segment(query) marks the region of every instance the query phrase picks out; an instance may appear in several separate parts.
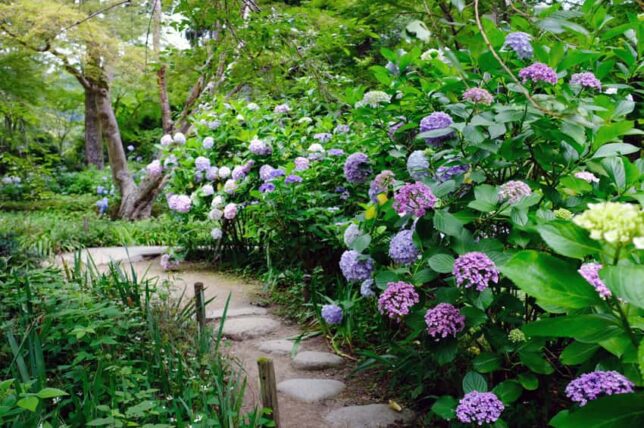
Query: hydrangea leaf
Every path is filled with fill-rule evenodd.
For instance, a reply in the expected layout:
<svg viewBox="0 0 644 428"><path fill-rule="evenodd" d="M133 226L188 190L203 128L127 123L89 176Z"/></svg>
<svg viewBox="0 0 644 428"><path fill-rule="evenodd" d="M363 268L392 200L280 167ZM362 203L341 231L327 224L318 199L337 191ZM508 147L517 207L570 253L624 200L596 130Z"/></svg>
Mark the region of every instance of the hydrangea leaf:
<svg viewBox="0 0 644 428"><path fill-rule="evenodd" d="M592 401L580 408L566 413L561 412L552 419L549 424L556 428L577 428L581 427L588 428L618 428L644 426L644 393L633 393L629 394L621 394L603 397Z"/></svg>
<svg viewBox="0 0 644 428"><path fill-rule="evenodd" d="M580 364L586 361L594 355L599 348L596 344L591 344L583 343L576 341L566 347L560 356L561 362L567 365L573 365Z"/></svg>
<svg viewBox="0 0 644 428"><path fill-rule="evenodd" d="M538 227L537 230L544 241L557 253L568 257L582 259L590 255L595 254L601 251L601 246L597 241L590 239L589 234L583 229L570 222L553 222Z"/></svg>
<svg viewBox="0 0 644 428"><path fill-rule="evenodd" d="M446 420L452 420L455 416L455 411L458 401L454 397L446 395L438 398L431 408L432 412Z"/></svg>
<svg viewBox="0 0 644 428"><path fill-rule="evenodd" d="M488 388L487 382L484 377L480 374L476 372L470 371L464 377L462 382L462 386L465 394L474 391L483 392L487 392Z"/></svg>
<svg viewBox="0 0 644 428"><path fill-rule="evenodd" d="M614 335L619 334L622 330L616 319L612 315L604 314L585 314L581 315L573 315L543 319L523 326L522 329L525 334L531 337L567 337L574 338L585 343L595 343L609 338Z"/></svg>
<svg viewBox="0 0 644 428"><path fill-rule="evenodd" d="M606 266L600 272L600 276L607 286L615 295L623 300L640 308L644 308L644 288L642 285L642 278L644 278L644 266L640 265L630 265L628 266Z"/></svg>
<svg viewBox="0 0 644 428"><path fill-rule="evenodd" d="M507 380L502 382L495 386L492 390L503 403L507 405L515 401L520 397L523 389L518 381L512 380Z"/></svg>

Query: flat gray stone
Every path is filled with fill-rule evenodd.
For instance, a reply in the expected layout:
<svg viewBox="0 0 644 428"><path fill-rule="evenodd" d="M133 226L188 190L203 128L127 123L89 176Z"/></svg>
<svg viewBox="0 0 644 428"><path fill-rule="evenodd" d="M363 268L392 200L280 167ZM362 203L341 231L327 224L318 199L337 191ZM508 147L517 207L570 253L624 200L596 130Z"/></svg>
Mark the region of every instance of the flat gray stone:
<svg viewBox="0 0 644 428"><path fill-rule="evenodd" d="M222 332L224 336L236 341L251 339L268 334L275 330L280 326L279 322L266 317L248 317L244 318L234 318L225 320Z"/></svg>
<svg viewBox="0 0 644 428"><path fill-rule="evenodd" d="M321 379L290 379L280 382L277 386L277 390L291 398L304 402L311 403L334 397L345 389L345 384L337 380Z"/></svg>
<svg viewBox="0 0 644 428"><path fill-rule="evenodd" d="M295 343L292 341L284 339L277 340L272 340L259 343L258 349L263 352L278 355L290 355L293 349Z"/></svg>
<svg viewBox="0 0 644 428"><path fill-rule="evenodd" d="M267 309L259 307L249 306L250 307L245 307L229 309L226 314L226 318L232 318L244 316L257 315L267 315ZM208 313L207 318L217 320L223 317L224 309L218 309Z"/></svg>
<svg viewBox="0 0 644 428"><path fill-rule="evenodd" d="M325 352L309 351L305 351L297 354L292 361L292 365L296 368L306 370L323 370L329 368L337 367L343 364L343 359L335 354Z"/></svg>
<svg viewBox="0 0 644 428"><path fill-rule="evenodd" d="M354 428L385 428L396 423L409 424L413 421L415 415L411 410L406 409L401 412L397 412L393 410L386 404L371 404L369 405L349 406L334 410L325 416L325 420L329 423L331 427Z"/></svg>
<svg viewBox="0 0 644 428"><path fill-rule="evenodd" d="M120 262L130 262L132 263L141 261L147 258L159 256L167 251L168 247L164 246L132 246L130 247L103 247L87 248L80 251L80 258L83 263L87 264L91 262L98 266L107 264L111 262L117 263ZM65 253L55 258L55 264L62 265L67 264L69 265L73 263L77 253L73 252L71 253Z"/></svg>

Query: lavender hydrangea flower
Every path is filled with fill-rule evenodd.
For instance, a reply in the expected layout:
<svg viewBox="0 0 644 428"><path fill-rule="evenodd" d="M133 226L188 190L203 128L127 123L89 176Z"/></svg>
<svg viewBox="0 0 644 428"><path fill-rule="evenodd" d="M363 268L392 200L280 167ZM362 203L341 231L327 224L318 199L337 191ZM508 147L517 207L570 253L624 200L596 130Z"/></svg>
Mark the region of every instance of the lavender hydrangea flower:
<svg viewBox="0 0 644 428"><path fill-rule="evenodd" d="M407 170L412 178L416 180L420 180L425 177L429 176L429 162L424 152L425 151L417 150L412 152L409 156L407 160Z"/></svg>
<svg viewBox="0 0 644 428"><path fill-rule="evenodd" d="M274 191L275 190L275 186L273 183L269 182L265 182L259 186L259 191L262 193L269 193Z"/></svg>
<svg viewBox="0 0 644 428"><path fill-rule="evenodd" d="M128 145L127 148L127 150L131 152L134 151L135 147L132 145Z"/></svg>
<svg viewBox="0 0 644 428"><path fill-rule="evenodd" d="M389 60L385 66L385 68L393 75L398 75L400 72L400 70L398 66L392 62L390 61Z"/></svg>
<svg viewBox="0 0 644 428"><path fill-rule="evenodd" d="M351 223L345 230L343 235L343 239L346 246L349 247L353 244L353 242L362 234L358 225L354 223Z"/></svg>
<svg viewBox="0 0 644 428"><path fill-rule="evenodd" d="M403 121L402 121L395 123L390 126L387 133L390 139L394 139L395 135L400 128L405 124Z"/></svg>
<svg viewBox="0 0 644 428"><path fill-rule="evenodd" d="M436 340L439 340L448 336L455 336L465 328L465 318L456 307L448 303L441 303L436 306L428 310L425 315L425 322L427 327L427 331L430 336Z"/></svg>
<svg viewBox="0 0 644 428"><path fill-rule="evenodd" d="M413 241L413 230L402 230L395 235L390 242L389 253L390 258L397 264L408 265L414 263L418 258L420 252Z"/></svg>
<svg viewBox="0 0 644 428"><path fill-rule="evenodd" d="M229 203L224 207L223 214L224 218L229 220L233 220L236 216L238 212L238 208L236 204L234 203Z"/></svg>
<svg viewBox="0 0 644 428"><path fill-rule="evenodd" d="M194 175L194 179L196 183L199 183L204 180L203 179L204 175L202 171L196 171Z"/></svg>
<svg viewBox="0 0 644 428"><path fill-rule="evenodd" d="M347 281L363 281L371 277L374 267L374 261L368 256L364 256L353 250L348 250L343 253L340 260L339 265L343 274Z"/></svg>
<svg viewBox="0 0 644 428"><path fill-rule="evenodd" d="M212 148L214 144L214 140L213 137L205 137L202 143L202 147L205 149L210 149Z"/></svg>
<svg viewBox="0 0 644 428"><path fill-rule="evenodd" d="M420 123L420 133L437 130L448 129L453 122L451 116L443 112L435 112L423 118ZM436 145L450 139L454 135L454 131L451 131L444 135L433 137L427 137L425 140L427 144Z"/></svg>
<svg viewBox="0 0 644 428"><path fill-rule="evenodd" d="M304 157L297 157L294 159L295 169L297 171L303 171L308 169L310 164L310 163L308 159Z"/></svg>
<svg viewBox="0 0 644 428"><path fill-rule="evenodd" d="M210 161L207 157L200 156L195 159L195 167L197 171L203 171L201 172L208 170L210 167Z"/></svg>
<svg viewBox="0 0 644 428"><path fill-rule="evenodd" d="M505 408L503 404L493 392L487 392L471 391L464 396L460 401L456 409L456 415L459 421L463 423L474 423L478 425L491 424L498 420Z"/></svg>
<svg viewBox="0 0 644 428"><path fill-rule="evenodd" d="M160 144L163 146L168 146L172 144L173 143L173 139L171 135L166 134L162 136L162 137L160 140Z"/></svg>
<svg viewBox="0 0 644 428"><path fill-rule="evenodd" d="M328 154L331 156L342 156L344 153L345 152L341 149L333 148L328 150Z"/></svg>
<svg viewBox="0 0 644 428"><path fill-rule="evenodd" d="M214 130L218 129L221 125L221 121L219 120L215 120L208 122L207 127L208 125L209 129Z"/></svg>
<svg viewBox="0 0 644 428"><path fill-rule="evenodd" d="M244 179L247 175L247 171L244 165L238 165L233 168L231 175L231 178L236 181L240 181Z"/></svg>
<svg viewBox="0 0 644 428"><path fill-rule="evenodd" d="M514 181L509 181L500 186L498 196L499 201L506 201L511 204L516 204L524 198L530 195L532 192L529 186L521 181L512 180Z"/></svg>
<svg viewBox="0 0 644 428"><path fill-rule="evenodd" d="M374 202L378 202L377 195L387 192L395 176L393 172L389 170L384 170L375 177L370 184L370 188L368 192L370 199Z"/></svg>
<svg viewBox="0 0 644 428"><path fill-rule="evenodd" d="M597 177L592 173L585 171L575 172L574 176L589 183L597 183L601 180Z"/></svg>
<svg viewBox="0 0 644 428"><path fill-rule="evenodd" d="M486 89L480 88L471 88L463 93L463 100L471 102L475 104L480 104L489 105L494 101L493 97Z"/></svg>
<svg viewBox="0 0 644 428"><path fill-rule="evenodd" d="M179 261L174 258L169 254L163 254L160 259L160 265L164 271L176 270L179 266Z"/></svg>
<svg viewBox="0 0 644 428"><path fill-rule="evenodd" d="M556 84L558 79L556 73L553 69L542 63L535 63L531 65L522 69L519 73L519 77L522 78L522 82L525 83L529 80L533 82L533 83L537 83L541 81L552 84Z"/></svg>
<svg viewBox="0 0 644 428"><path fill-rule="evenodd" d="M219 168L218 172L219 178L223 179L227 179L231 174L232 172L230 168L226 166L223 166Z"/></svg>
<svg viewBox="0 0 644 428"><path fill-rule="evenodd" d="M214 189L212 185L208 184L207 184L203 186L201 190L202 190L202 194L206 196L210 196L214 194Z"/></svg>
<svg viewBox="0 0 644 428"><path fill-rule="evenodd" d="M344 134L349 132L350 130L350 126L346 124L338 124L334 129L334 133L337 134Z"/></svg>
<svg viewBox="0 0 644 428"><path fill-rule="evenodd" d="M301 177L297 175L289 175L285 178L284 182L287 184L291 184L300 183L303 181L302 177Z"/></svg>
<svg viewBox="0 0 644 428"><path fill-rule="evenodd" d="M593 371L595 372L586 373L571 381L567 386L565 391L568 398L581 406L585 405L590 401L603 396L618 394L633 393L634 384L619 372L615 371Z"/></svg>
<svg viewBox="0 0 644 428"><path fill-rule="evenodd" d="M324 154L325 150L321 144L317 143L312 143L307 150L310 154L309 155L309 159L314 160L321 160L324 156Z"/></svg>
<svg viewBox="0 0 644 428"><path fill-rule="evenodd" d="M209 219L215 221L219 221L223 216L223 211L217 208L214 208L209 212L208 217Z"/></svg>
<svg viewBox="0 0 644 428"><path fill-rule="evenodd" d="M465 173L470 169L469 165L456 165L454 166L443 166L439 167L436 171L435 177L437 181L442 182L448 181L455 177L456 177Z"/></svg>
<svg viewBox="0 0 644 428"><path fill-rule="evenodd" d="M360 288L360 292L362 297L367 298L374 297L375 293L373 289L374 281L373 279L368 279L364 281L363 281Z"/></svg>
<svg viewBox="0 0 644 428"><path fill-rule="evenodd" d="M109 201L107 197L104 197L96 202L96 206L100 215L103 215L107 210L109 205Z"/></svg>
<svg viewBox="0 0 644 428"><path fill-rule="evenodd" d="M583 72L581 73L576 73L571 76L570 83L572 85L576 85L587 88L594 89L601 91L602 87L601 82L597 78L592 72Z"/></svg>
<svg viewBox="0 0 644 428"><path fill-rule="evenodd" d="M238 187L238 183L233 179L228 179L224 184L223 191L229 194L233 194L236 191Z"/></svg>
<svg viewBox="0 0 644 428"><path fill-rule="evenodd" d="M219 240L222 238L223 234L222 230L219 228L213 228L210 233L213 240Z"/></svg>
<svg viewBox="0 0 644 428"><path fill-rule="evenodd" d="M343 317L343 312L341 308L337 305L327 304L322 307L321 311L321 315L324 320L327 324L334 325L341 324Z"/></svg>
<svg viewBox="0 0 644 428"><path fill-rule="evenodd" d="M335 192L340 194L340 198L343 200L347 200L350 196L350 194L346 188L339 186L340 187L336 187Z"/></svg>
<svg viewBox="0 0 644 428"><path fill-rule="evenodd" d="M321 143L325 143L331 140L332 136L332 134L328 133L318 133L314 134L313 138L317 140Z"/></svg>
<svg viewBox="0 0 644 428"><path fill-rule="evenodd" d="M163 168L160 161L159 160L155 160L146 166L146 170L149 176L155 177L161 175Z"/></svg>
<svg viewBox="0 0 644 428"><path fill-rule="evenodd" d="M488 288L490 282L498 283L499 279L499 272L494 262L485 254L481 252L469 252L460 256L455 260L452 273L455 277L457 286L467 288L474 287L478 291L482 291Z"/></svg>
<svg viewBox="0 0 644 428"><path fill-rule="evenodd" d="M266 164L261 167L260 166L259 175L261 180L265 181L269 181L272 177L272 175L275 170L271 165Z"/></svg>
<svg viewBox="0 0 644 428"><path fill-rule="evenodd" d="M357 184L364 182L372 172L372 170L369 164L369 158L364 153L358 152L352 154L346 159L344 167L344 174L346 178L350 183Z"/></svg>
<svg viewBox="0 0 644 428"><path fill-rule="evenodd" d="M274 113L280 114L284 114L290 112L291 110L288 104L279 104L281 105L277 105L274 109Z"/></svg>
<svg viewBox="0 0 644 428"><path fill-rule="evenodd" d="M260 156L267 156L272 154L272 147L263 141L256 137L251 140L249 144L249 151L254 154Z"/></svg>
<svg viewBox="0 0 644 428"><path fill-rule="evenodd" d="M190 211L192 202L190 197L186 195L170 195L168 198L168 205L171 210L182 213L186 213Z"/></svg>
<svg viewBox="0 0 644 428"><path fill-rule="evenodd" d="M178 132L174 134L173 138L173 142L178 144L182 145L186 143L186 138L184 134L180 132Z"/></svg>
<svg viewBox="0 0 644 428"><path fill-rule="evenodd" d="M533 48L530 42L532 37L528 34L523 32L514 32L507 35L504 44L503 49L507 50L509 48L516 53L519 58L524 59L530 59L533 55Z"/></svg>
<svg viewBox="0 0 644 428"><path fill-rule="evenodd" d="M407 183L395 194L393 207L400 215L413 215L417 217L421 217L424 216L427 210L434 207L437 201L437 199L428 186L421 182L416 182L414 183Z"/></svg>
<svg viewBox="0 0 644 428"><path fill-rule="evenodd" d="M212 181L216 180L218 178L219 170L217 167L213 166L212 166L206 171L205 176L207 180Z"/></svg>
<svg viewBox="0 0 644 428"><path fill-rule="evenodd" d="M603 265L599 263L590 262L592 263L583 263L578 271L578 272L589 284L593 286L599 295L604 300L612 295L611 291L601 279L598 272L602 269Z"/></svg>
<svg viewBox="0 0 644 428"><path fill-rule="evenodd" d="M411 307L419 302L419 296L412 284L400 281L401 282L391 282L387 284L387 288L380 296L378 300L378 308L381 314L386 315L388 318L399 321L405 316L409 314Z"/></svg>

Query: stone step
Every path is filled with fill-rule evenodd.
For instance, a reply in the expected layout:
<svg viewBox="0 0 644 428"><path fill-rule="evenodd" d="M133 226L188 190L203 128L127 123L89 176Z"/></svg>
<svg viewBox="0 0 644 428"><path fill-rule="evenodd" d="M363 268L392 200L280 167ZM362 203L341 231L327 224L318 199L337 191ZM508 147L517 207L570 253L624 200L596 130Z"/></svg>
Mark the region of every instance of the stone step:
<svg viewBox="0 0 644 428"><path fill-rule="evenodd" d="M319 401L335 397L345 389L346 385L342 382L336 380L324 379L291 379L280 382L277 386L277 390L282 393L293 399L309 403L313 403Z"/></svg>
<svg viewBox="0 0 644 428"><path fill-rule="evenodd" d="M267 315L267 309L259 307L249 306L250 307L245 307L229 309L226 314L226 318L234 318L244 316ZM223 316L224 311L225 310L221 309L211 311L207 314L207 318L213 320L220 320Z"/></svg>
<svg viewBox="0 0 644 428"><path fill-rule="evenodd" d="M343 363L343 359L340 357L334 354L326 352L308 351L298 353L293 359L292 362L293 367L304 370L323 370L329 368L340 367Z"/></svg>
<svg viewBox="0 0 644 428"><path fill-rule="evenodd" d="M262 352L277 355L289 355L292 353L295 342L289 340L283 339L279 339L277 340L272 340L261 342L257 348Z"/></svg>
<svg viewBox="0 0 644 428"><path fill-rule="evenodd" d="M244 318L234 318L225 320L222 332L224 336L236 341L251 339L271 333L280 326L279 322L266 317L246 317Z"/></svg>
<svg viewBox="0 0 644 428"><path fill-rule="evenodd" d="M401 426L408 426L413 420L415 416L411 410L407 409L400 412L395 411L385 404L370 404L368 405L349 406L334 410L326 415L325 419L331 427L354 428L384 428L398 424L404 424Z"/></svg>

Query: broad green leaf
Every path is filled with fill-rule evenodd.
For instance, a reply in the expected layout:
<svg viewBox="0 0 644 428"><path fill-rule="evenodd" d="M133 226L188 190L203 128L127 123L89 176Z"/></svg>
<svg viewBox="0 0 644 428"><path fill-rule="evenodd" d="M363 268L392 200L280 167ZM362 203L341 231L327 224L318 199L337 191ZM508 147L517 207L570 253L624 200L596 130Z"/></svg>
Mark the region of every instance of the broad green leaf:
<svg viewBox="0 0 644 428"><path fill-rule="evenodd" d="M644 308L644 287L643 283L644 273L644 266L640 265L629 265L625 266L607 266L600 270L600 276L607 286L615 295L623 300L640 308Z"/></svg>
<svg viewBox="0 0 644 428"><path fill-rule="evenodd" d="M444 210L437 210L434 215L433 221L435 229L446 234L450 236L459 236L463 229L464 224L452 214Z"/></svg>
<svg viewBox="0 0 644 428"><path fill-rule="evenodd" d="M518 380L524 389L531 391L535 390L539 387L539 382L538 378L535 374L529 372L518 374Z"/></svg>
<svg viewBox="0 0 644 428"><path fill-rule="evenodd" d="M507 405L517 400L520 396L523 390L521 386L518 381L512 380L507 380L502 382L495 386L492 390L503 403Z"/></svg>
<svg viewBox="0 0 644 428"><path fill-rule="evenodd" d="M641 340L639 345L638 352L638 362L640 373L640 374L644 379L644 340Z"/></svg>
<svg viewBox="0 0 644 428"><path fill-rule="evenodd" d="M484 352L479 355L473 360L473 366L478 372L483 373L487 373L492 372L496 370L501 367L501 357L495 354L488 352Z"/></svg>
<svg viewBox="0 0 644 428"><path fill-rule="evenodd" d="M564 414L560 413L549 422L554 428L613 428L640 427L644 426L644 393L637 393L621 394L603 397L591 401L582 407Z"/></svg>
<svg viewBox="0 0 644 428"><path fill-rule="evenodd" d="M429 267L435 271L441 273L451 273L453 269L454 259L451 255L447 254L437 254L433 256L428 260Z"/></svg>
<svg viewBox="0 0 644 428"><path fill-rule="evenodd" d="M600 299L595 290L578 274L576 266L565 261L550 255L530 250L526 250L518 253L507 262L499 268L504 275L512 280L517 286L530 295L535 297L539 302L549 306L573 309L585 308L600 303Z"/></svg>
<svg viewBox="0 0 644 428"><path fill-rule="evenodd" d="M431 410L437 415L446 420L452 420L455 416L455 410L458 402L453 396L440 396L432 406Z"/></svg>
<svg viewBox="0 0 644 428"><path fill-rule="evenodd" d="M630 121L619 121L621 122L616 122L605 125L599 128L593 145L594 148L597 149L604 144L616 139L620 136L625 134L634 127L634 122Z"/></svg>
<svg viewBox="0 0 644 428"><path fill-rule="evenodd" d="M360 253L362 253L369 246L371 242L371 238L369 234L365 234L360 236L353 241L350 246L351 248L352 249Z"/></svg>
<svg viewBox="0 0 644 428"><path fill-rule="evenodd" d="M45 388L41 390L36 394L40 399L53 398L68 395L68 393L59 389L53 388Z"/></svg>
<svg viewBox="0 0 644 428"><path fill-rule="evenodd" d="M598 253L602 248L597 241L590 239L588 233L583 229L570 222L553 222L538 227L537 230L544 241L557 253L569 257L583 259L589 255Z"/></svg>
<svg viewBox="0 0 644 428"><path fill-rule="evenodd" d="M574 338L582 342L589 343L595 343L609 338L622 332L621 327L612 315L604 314L585 314L581 315L572 315L548 318L537 321L523 326L522 329L527 336L534 337L565 337Z"/></svg>
<svg viewBox="0 0 644 428"><path fill-rule="evenodd" d="M540 352L520 351L519 356L521 362L532 371L539 374L552 374L554 371L554 369L550 363L544 358Z"/></svg>
<svg viewBox="0 0 644 428"><path fill-rule="evenodd" d="M602 146L593 154L592 158L601 158L620 155L626 155L637 152L641 149L627 143L612 143L610 144L606 144Z"/></svg>
<svg viewBox="0 0 644 428"><path fill-rule="evenodd" d="M37 397L33 396L29 396L21 399L16 403L18 407L28 410L32 412L35 412L37 407L39 403L39 399Z"/></svg>
<svg viewBox="0 0 644 428"><path fill-rule="evenodd" d="M583 343L576 341L566 347L560 356L561 362L567 365L575 365L580 364L586 361L594 355L599 348L596 344L591 344Z"/></svg>
<svg viewBox="0 0 644 428"><path fill-rule="evenodd" d="M488 386L486 381L484 377L480 374L476 372L470 371L464 377L462 382L462 386L465 394L473 391L484 392L488 391Z"/></svg>

